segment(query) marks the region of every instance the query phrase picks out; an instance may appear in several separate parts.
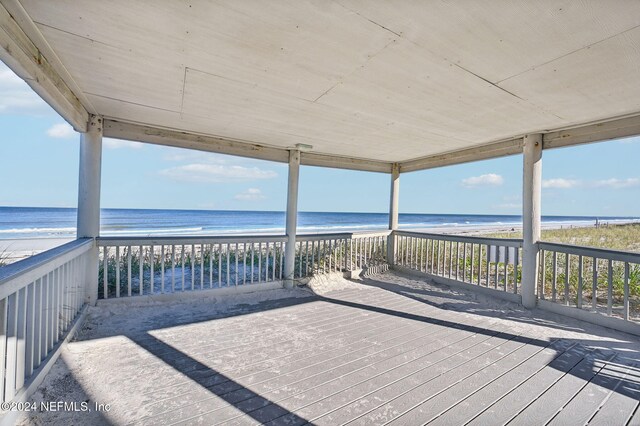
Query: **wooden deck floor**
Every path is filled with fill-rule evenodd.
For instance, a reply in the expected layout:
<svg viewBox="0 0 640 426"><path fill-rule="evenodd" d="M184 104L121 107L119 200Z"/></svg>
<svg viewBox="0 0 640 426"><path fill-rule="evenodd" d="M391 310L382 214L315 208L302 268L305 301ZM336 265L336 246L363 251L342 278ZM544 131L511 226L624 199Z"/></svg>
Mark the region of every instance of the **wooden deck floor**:
<svg viewBox="0 0 640 426"><path fill-rule="evenodd" d="M452 292L389 273L367 280L364 287L343 289L317 297L301 290L285 293L284 298L220 309L220 304L195 303L134 308L113 305L94 309L79 339L70 344L33 400L75 400L79 398L111 405L108 413L33 413L28 422L45 423L66 421L119 424L258 424L282 425L395 424L489 425L504 424L639 424L640 371L638 338L592 326L586 329L580 323L561 317L523 310L504 302L491 303L468 294Z"/></svg>

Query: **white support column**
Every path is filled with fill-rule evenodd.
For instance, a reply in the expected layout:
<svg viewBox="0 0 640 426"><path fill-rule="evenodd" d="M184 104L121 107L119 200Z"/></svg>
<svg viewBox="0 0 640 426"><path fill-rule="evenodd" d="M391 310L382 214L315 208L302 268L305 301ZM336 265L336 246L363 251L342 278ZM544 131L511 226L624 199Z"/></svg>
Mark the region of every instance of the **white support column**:
<svg viewBox="0 0 640 426"><path fill-rule="evenodd" d="M93 115L90 118L87 133L81 133L80 144L79 173L78 207L77 216L77 238L94 238L99 236L100 228L100 202L102 145L103 123L102 117ZM98 250L95 244L90 256L93 261L88 263L86 274L87 302L91 304L96 303L98 292Z"/></svg>
<svg viewBox="0 0 640 426"><path fill-rule="evenodd" d="M392 266L395 262L396 252L394 231L398 229L399 213L399 188L400 182L399 175L400 177L399 165L398 163L394 163L392 168L391 179L390 199L389 218L389 230L393 232L388 236L387 251L387 262Z"/></svg>
<svg viewBox="0 0 640 426"><path fill-rule="evenodd" d="M300 159L300 150L290 150L289 155L288 189L287 198L286 227L287 242L285 249L284 277L285 287L290 288L294 286L294 276L296 245L297 221L298 190Z"/></svg>
<svg viewBox="0 0 640 426"><path fill-rule="evenodd" d="M534 308L536 304L536 288L538 277L539 251L537 245L541 237L541 189L542 167L542 134L533 134L524 136L523 183L523 251L521 291L523 307Z"/></svg>

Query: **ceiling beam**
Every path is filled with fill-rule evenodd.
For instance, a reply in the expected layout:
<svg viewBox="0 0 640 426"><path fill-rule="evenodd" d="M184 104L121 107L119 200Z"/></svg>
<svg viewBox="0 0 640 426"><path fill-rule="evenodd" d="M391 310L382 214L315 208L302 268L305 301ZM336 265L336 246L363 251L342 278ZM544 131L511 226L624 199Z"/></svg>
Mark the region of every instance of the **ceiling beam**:
<svg viewBox="0 0 640 426"><path fill-rule="evenodd" d="M543 148L546 149L558 148L576 145L622 138L640 135L640 114L612 120L589 124L569 129L548 132L543 135Z"/></svg>
<svg viewBox="0 0 640 426"><path fill-rule="evenodd" d="M508 156L522 153L523 140L521 137L507 140L450 152L407 161L400 163L400 172L408 172L435 168L452 165Z"/></svg>
<svg viewBox="0 0 640 426"><path fill-rule="evenodd" d="M121 121L113 119L104 119L104 136L112 138L209 152L287 163L289 156L289 149L276 147L219 137L202 135L178 130L166 129ZM391 163L353 158L342 157L303 151L301 155L301 164L311 166L327 167L376 172L391 172Z"/></svg>
<svg viewBox="0 0 640 426"><path fill-rule="evenodd" d="M104 136L112 138L195 150L232 155L251 158L287 163L289 155L288 150L224 138L218 137L201 135L182 131L165 129L120 121L104 119Z"/></svg>
<svg viewBox="0 0 640 426"><path fill-rule="evenodd" d="M323 167L336 168L374 172L391 173L392 167L392 163L388 162L379 161L328 155L312 152L301 152L301 164L305 165Z"/></svg>
<svg viewBox="0 0 640 426"><path fill-rule="evenodd" d="M40 50L26 34L15 19L1 3L0 5L0 59L20 77L78 132L86 132L89 114L79 99L55 70Z"/></svg>

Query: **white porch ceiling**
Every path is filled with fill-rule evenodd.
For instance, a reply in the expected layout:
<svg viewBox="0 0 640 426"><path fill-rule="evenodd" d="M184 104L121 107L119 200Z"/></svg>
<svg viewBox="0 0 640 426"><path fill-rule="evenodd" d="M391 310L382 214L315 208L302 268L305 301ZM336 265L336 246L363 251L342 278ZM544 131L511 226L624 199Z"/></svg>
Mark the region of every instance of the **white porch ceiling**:
<svg viewBox="0 0 640 426"><path fill-rule="evenodd" d="M115 120L283 148L301 143L313 145L314 153L388 162L402 162L482 145L531 133L568 128L585 123L640 113L640 2L629 0L382 1L378 0L213 1L133 0L19 0L48 46L37 46L43 51L52 50L59 60L51 61L89 111Z"/></svg>

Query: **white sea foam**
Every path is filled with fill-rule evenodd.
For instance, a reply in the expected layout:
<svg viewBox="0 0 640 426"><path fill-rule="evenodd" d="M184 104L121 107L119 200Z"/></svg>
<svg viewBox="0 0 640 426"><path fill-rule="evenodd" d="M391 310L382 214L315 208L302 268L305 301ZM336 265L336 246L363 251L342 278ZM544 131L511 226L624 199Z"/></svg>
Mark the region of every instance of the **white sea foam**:
<svg viewBox="0 0 640 426"><path fill-rule="evenodd" d="M58 234L75 233L76 229L75 227L65 227L63 228L20 228L4 229L0 229L0 234L48 234L53 233Z"/></svg>

